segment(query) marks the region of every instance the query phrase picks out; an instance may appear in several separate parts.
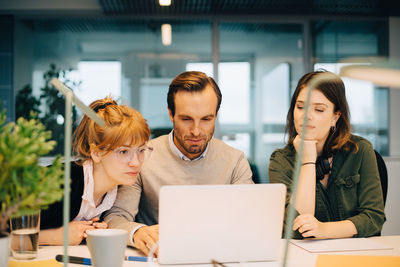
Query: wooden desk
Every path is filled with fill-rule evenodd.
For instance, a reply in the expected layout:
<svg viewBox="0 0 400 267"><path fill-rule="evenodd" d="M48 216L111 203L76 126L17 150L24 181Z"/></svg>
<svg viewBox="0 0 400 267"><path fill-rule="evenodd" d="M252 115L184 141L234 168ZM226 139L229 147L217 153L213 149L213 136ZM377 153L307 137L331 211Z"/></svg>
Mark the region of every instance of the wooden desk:
<svg viewBox="0 0 400 267"><path fill-rule="evenodd" d="M370 237L379 242L394 248L389 250L379 250L357 251L346 252L324 253L325 254L359 255L377 255L400 256L400 236L392 236ZM288 267L310 267L315 266L318 253L311 253L301 248L291 244L289 248ZM37 260L50 259L54 259L56 254L63 254L63 246L40 246ZM85 245L79 246L69 246L69 255L73 256L90 257L89 251ZM280 266L280 262L254 262L250 263L242 263L241 267L266 266L272 266L276 267ZM126 267L132 266L139 267L143 267L147 266L147 263L141 262L131 262L125 261L123 266ZM144 256L140 252L132 248L127 248L126 255L139 256ZM205 266L209 267L212 265L203 265L198 264L194 265L188 265L189 266L201 267ZM85 265L68 264L68 266L75 267L81 267ZM231 267L241 266L238 264L227 264L227 266L233 266ZM285 240L281 240L281 246L283 249ZM183 267L187 265L179 265L179 267ZM172 265L168 265L168 267L172 267Z"/></svg>

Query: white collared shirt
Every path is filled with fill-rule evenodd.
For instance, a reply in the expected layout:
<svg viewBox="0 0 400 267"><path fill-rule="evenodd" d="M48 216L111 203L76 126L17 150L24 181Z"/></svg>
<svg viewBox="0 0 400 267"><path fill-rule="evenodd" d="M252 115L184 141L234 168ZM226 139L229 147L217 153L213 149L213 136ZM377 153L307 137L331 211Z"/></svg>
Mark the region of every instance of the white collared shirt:
<svg viewBox="0 0 400 267"><path fill-rule="evenodd" d="M185 161L193 161L200 160L204 158L208 150L209 145L207 142L207 146L203 153L198 157L192 160L190 159L181 152L177 147L174 142L173 137L173 129L169 134L169 144L171 149L174 154L180 158Z"/></svg>
<svg viewBox="0 0 400 267"><path fill-rule="evenodd" d="M103 212L110 209L113 205L116 199L117 193L117 186L109 191L107 193L104 197L101 203L96 207L94 200L94 189L93 168L93 164L92 160L88 160L83 163L84 181L84 191L82 197L82 201L79 213L73 220L76 221L88 221L96 217L100 217Z"/></svg>

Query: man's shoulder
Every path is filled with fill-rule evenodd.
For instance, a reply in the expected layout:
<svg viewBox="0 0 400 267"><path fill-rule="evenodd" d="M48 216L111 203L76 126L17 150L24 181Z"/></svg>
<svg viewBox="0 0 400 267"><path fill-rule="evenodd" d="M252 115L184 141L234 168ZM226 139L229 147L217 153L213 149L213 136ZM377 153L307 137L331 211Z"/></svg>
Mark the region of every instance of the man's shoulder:
<svg viewBox="0 0 400 267"><path fill-rule="evenodd" d="M213 137L210 141L209 146L210 144L210 149L219 153L225 154L240 155L244 153L242 151L231 146L227 144L221 140Z"/></svg>
<svg viewBox="0 0 400 267"><path fill-rule="evenodd" d="M162 135L158 137L150 140L148 144L153 147L158 147L163 145L168 144L168 140L169 136L167 135Z"/></svg>

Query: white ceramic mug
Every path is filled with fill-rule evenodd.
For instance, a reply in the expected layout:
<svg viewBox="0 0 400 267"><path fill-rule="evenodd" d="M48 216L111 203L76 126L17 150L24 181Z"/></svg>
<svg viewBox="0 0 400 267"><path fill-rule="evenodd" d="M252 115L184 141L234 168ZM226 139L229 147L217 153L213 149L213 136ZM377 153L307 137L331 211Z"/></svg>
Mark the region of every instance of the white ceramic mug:
<svg viewBox="0 0 400 267"><path fill-rule="evenodd" d="M125 254L125 250L127 245L127 239L128 235L127 231L119 229L95 229L87 232L87 245L91 254L92 264L95 267L121 267L123 263Z"/></svg>

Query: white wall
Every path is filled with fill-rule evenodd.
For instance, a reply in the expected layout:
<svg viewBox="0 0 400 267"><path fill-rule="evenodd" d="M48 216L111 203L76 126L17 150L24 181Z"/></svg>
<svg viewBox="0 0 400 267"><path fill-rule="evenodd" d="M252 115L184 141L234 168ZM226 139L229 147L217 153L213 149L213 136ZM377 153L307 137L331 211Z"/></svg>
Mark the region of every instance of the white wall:
<svg viewBox="0 0 400 267"><path fill-rule="evenodd" d="M400 235L400 210L399 206L400 200L400 181L399 177L400 171L400 121L399 117L400 113L400 90L392 88L390 91L390 157L384 158L388 169L388 192L385 210L387 220L383 228L382 235ZM389 20L389 55L391 60L400 60L400 17L391 17Z"/></svg>
<svg viewBox="0 0 400 267"><path fill-rule="evenodd" d="M399 117L400 111L400 90L392 88L390 91L390 156L400 156L400 121ZM389 20L389 54L390 60L394 60L400 63L400 17L391 17Z"/></svg>
<svg viewBox="0 0 400 267"><path fill-rule="evenodd" d="M386 201L385 212L387 220L383 226L382 235L400 235L400 210L399 206L400 198L400 181L399 177L400 169L400 157L384 157L388 171L388 193Z"/></svg>

